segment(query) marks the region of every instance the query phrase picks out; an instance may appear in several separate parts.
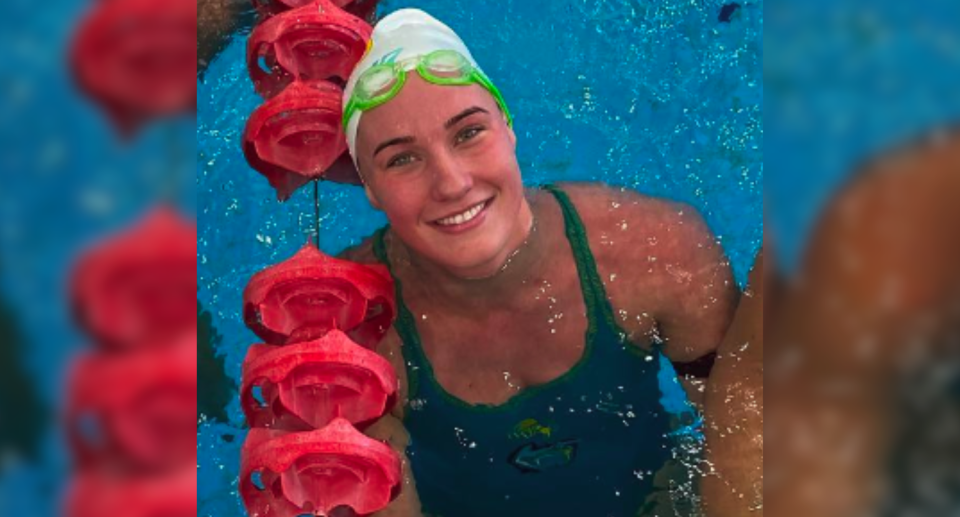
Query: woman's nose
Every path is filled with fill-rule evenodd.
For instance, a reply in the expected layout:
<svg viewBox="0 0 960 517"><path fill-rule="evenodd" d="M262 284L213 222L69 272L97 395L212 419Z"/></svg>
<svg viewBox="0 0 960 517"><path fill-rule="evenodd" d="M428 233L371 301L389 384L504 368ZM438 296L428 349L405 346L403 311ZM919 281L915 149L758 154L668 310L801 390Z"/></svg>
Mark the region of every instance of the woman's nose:
<svg viewBox="0 0 960 517"><path fill-rule="evenodd" d="M473 179L468 167L449 156L442 154L435 156L433 163L433 193L435 198L440 201L462 198L473 186Z"/></svg>

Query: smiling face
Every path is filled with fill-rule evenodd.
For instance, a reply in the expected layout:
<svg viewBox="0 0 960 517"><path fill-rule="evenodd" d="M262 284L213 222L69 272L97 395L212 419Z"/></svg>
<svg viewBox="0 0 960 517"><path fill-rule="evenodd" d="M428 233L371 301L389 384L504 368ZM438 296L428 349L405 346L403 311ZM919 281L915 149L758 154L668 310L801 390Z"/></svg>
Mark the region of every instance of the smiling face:
<svg viewBox="0 0 960 517"><path fill-rule="evenodd" d="M393 99L364 113L358 129L356 151L367 194L373 206L385 212L394 231L413 252L461 278L479 278L495 274L526 237L532 220L530 209L523 195L523 187L515 153L516 139L492 96L480 85L444 86L427 83L414 72L408 74L405 86Z"/></svg>

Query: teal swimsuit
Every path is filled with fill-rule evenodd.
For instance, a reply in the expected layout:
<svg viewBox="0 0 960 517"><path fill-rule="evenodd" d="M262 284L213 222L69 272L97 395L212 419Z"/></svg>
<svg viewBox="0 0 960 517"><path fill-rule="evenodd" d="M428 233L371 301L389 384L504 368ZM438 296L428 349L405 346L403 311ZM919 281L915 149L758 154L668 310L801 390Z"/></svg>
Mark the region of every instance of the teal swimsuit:
<svg viewBox="0 0 960 517"><path fill-rule="evenodd" d="M395 326L401 338L410 389L404 423L411 437L408 454L425 516L436 517L539 517L543 516L614 517L693 515L696 497L693 488L697 483L689 466L696 462L701 446L700 421L687 400L671 364L657 349L650 353L624 341L626 333L617 325L588 244L583 224L566 194L552 186L543 187L558 199L564 215L566 234L573 252L587 309L588 326L584 356L570 371L549 383L528 387L502 405L471 405L446 392L436 379L423 350L413 316L403 302L401 283L395 281L399 313ZM379 261L390 267L383 240L385 227L375 235L374 251Z"/></svg>

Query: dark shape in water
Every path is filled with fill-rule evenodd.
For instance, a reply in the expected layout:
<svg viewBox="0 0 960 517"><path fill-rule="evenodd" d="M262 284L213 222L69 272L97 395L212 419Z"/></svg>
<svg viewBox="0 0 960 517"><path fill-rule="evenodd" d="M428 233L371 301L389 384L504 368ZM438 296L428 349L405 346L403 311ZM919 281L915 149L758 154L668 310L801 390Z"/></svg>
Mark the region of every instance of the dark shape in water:
<svg viewBox="0 0 960 517"><path fill-rule="evenodd" d="M216 356L216 349L222 338L213 323L212 314L204 310L198 299L197 304L197 351L198 367L197 371L200 389L198 393L197 417L198 421L202 415L207 419L224 423L228 421L226 406L235 396L235 384L225 373L223 356Z"/></svg>
<svg viewBox="0 0 960 517"><path fill-rule="evenodd" d="M20 331L16 326L16 319L8 306L0 299L0 421L5 422L0 428L0 455L5 456L12 455L32 460L37 460L44 427L48 421L46 409L36 393L34 382L21 367L23 361L22 352L27 346ZM0 474L4 470L0 464Z"/></svg>
<svg viewBox="0 0 960 517"><path fill-rule="evenodd" d="M245 0L197 0L197 78L202 81L207 68L212 61L231 43L233 34L239 31L249 32L250 28L256 23L258 14L249 1Z"/></svg>
<svg viewBox="0 0 960 517"><path fill-rule="evenodd" d="M730 23L731 19L735 12L741 8L741 4L734 2L722 5L718 18L718 22Z"/></svg>
<svg viewBox="0 0 960 517"><path fill-rule="evenodd" d="M673 365L678 375L682 377L692 377L700 379L704 379L708 378L718 355L714 352L688 362L674 362Z"/></svg>

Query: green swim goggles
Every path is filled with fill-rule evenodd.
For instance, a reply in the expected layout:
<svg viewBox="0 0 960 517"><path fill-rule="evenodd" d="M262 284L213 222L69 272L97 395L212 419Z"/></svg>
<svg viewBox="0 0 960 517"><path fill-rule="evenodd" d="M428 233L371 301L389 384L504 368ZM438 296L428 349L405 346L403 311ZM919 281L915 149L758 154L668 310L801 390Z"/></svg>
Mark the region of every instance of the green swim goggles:
<svg viewBox="0 0 960 517"><path fill-rule="evenodd" d="M415 69L424 80L437 85L462 85L478 84L485 88L494 98L505 115L508 125L512 125L512 118L500 92L484 74L470 63L463 55L453 50L437 50L425 55L393 63L385 63L374 66L363 73L358 80L343 115L342 123L345 131L351 118L356 112L369 110L381 105L393 98L402 88L405 83L408 70Z"/></svg>

